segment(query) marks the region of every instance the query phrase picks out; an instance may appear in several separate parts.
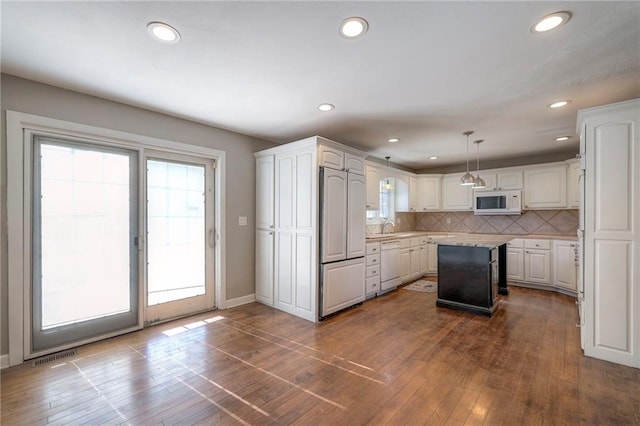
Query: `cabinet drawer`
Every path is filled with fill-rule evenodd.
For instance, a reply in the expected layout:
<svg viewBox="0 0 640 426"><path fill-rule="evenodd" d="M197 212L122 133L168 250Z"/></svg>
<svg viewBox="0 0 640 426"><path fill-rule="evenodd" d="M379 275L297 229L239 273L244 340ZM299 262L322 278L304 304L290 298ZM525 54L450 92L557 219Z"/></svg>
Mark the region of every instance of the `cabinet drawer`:
<svg viewBox="0 0 640 426"><path fill-rule="evenodd" d="M392 241L385 241L381 243L381 250L385 250L398 249L400 248L400 241L398 240L394 240Z"/></svg>
<svg viewBox="0 0 640 426"><path fill-rule="evenodd" d="M525 239L524 242L524 247L526 248L537 249L544 249L548 250L551 249L551 240L535 239Z"/></svg>
<svg viewBox="0 0 640 426"><path fill-rule="evenodd" d="M427 244L428 242L428 237L424 236L425 237L415 237L411 238L411 247L415 247Z"/></svg>
<svg viewBox="0 0 640 426"><path fill-rule="evenodd" d="M366 258L366 266L376 266L380 264L380 254L376 254L374 255L367 255Z"/></svg>
<svg viewBox="0 0 640 426"><path fill-rule="evenodd" d="M366 294L374 293L375 292L379 291L380 287L380 280L379 276L372 276L374 277L367 278L365 283L366 287Z"/></svg>
<svg viewBox="0 0 640 426"><path fill-rule="evenodd" d="M380 243L367 243L366 246L366 253L367 255L374 254L379 254L380 252Z"/></svg>
<svg viewBox="0 0 640 426"><path fill-rule="evenodd" d="M409 248L411 245L411 238L405 238L400 240L400 248L402 249Z"/></svg>
<svg viewBox="0 0 640 426"><path fill-rule="evenodd" d="M376 266L370 266L366 267L365 272L365 277L368 278L376 276L378 276L378 280L379 278L380 273L380 269L379 265L374 265Z"/></svg>
<svg viewBox="0 0 640 426"><path fill-rule="evenodd" d="M520 238L515 238L513 239L507 243L507 246L510 248L524 248L524 239Z"/></svg>

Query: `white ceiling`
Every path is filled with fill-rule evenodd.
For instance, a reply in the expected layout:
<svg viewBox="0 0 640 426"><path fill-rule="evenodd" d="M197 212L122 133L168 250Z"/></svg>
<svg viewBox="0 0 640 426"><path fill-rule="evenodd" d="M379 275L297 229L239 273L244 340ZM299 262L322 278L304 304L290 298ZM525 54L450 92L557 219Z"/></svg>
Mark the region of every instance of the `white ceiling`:
<svg viewBox="0 0 640 426"><path fill-rule="evenodd" d="M576 113L579 109L640 97L640 2L628 2L326 2L14 2L2 0L2 72L177 116L281 143L317 134L364 149L378 159L390 154L393 162L415 170L465 162L465 130L476 130L471 139L482 138L481 159L512 158L577 148ZM566 9L574 15L566 25L548 33L534 35L528 30L539 17ZM157 43L147 35L146 26L149 21L163 21L180 30L182 41L173 45ZM361 16L369 22L369 31L360 39L348 40L338 36L338 24L348 16ZM565 109L551 110L545 106L559 99L574 100ZM326 114L315 109L321 102L332 102L337 108ZM556 143L554 136L571 135L570 142ZM387 143L389 137L401 138L398 144ZM440 156L438 161L427 160L430 155Z"/></svg>

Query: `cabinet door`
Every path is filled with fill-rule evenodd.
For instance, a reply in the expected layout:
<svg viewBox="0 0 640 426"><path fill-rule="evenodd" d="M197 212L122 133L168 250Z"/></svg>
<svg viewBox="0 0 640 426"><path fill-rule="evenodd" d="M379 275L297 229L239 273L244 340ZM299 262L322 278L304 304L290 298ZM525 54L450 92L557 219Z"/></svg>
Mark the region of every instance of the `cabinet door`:
<svg viewBox="0 0 640 426"><path fill-rule="evenodd" d="M524 281L524 249L515 249L507 248L506 260L507 264L507 279L514 281Z"/></svg>
<svg viewBox="0 0 640 426"><path fill-rule="evenodd" d="M566 207L566 166L543 167L538 169L525 170L524 174L524 209L549 208L562 208Z"/></svg>
<svg viewBox="0 0 640 426"><path fill-rule="evenodd" d="M497 188L496 174L494 173L484 173L480 172L480 177L484 180L486 185L485 188L475 189L473 190L476 192L489 191L496 190Z"/></svg>
<svg viewBox="0 0 640 426"><path fill-rule="evenodd" d="M380 185L380 169L369 165L365 165L366 177L366 209L371 210L375 210L379 209Z"/></svg>
<svg viewBox="0 0 640 426"><path fill-rule="evenodd" d="M550 267L550 250L542 250L526 249L524 252L524 265L525 281L533 283L549 285L551 284Z"/></svg>
<svg viewBox="0 0 640 426"><path fill-rule="evenodd" d="M345 170L350 173L354 173L364 175L365 171L365 159L361 157L352 154L346 153L344 155L344 160Z"/></svg>
<svg viewBox="0 0 640 426"><path fill-rule="evenodd" d="M329 264L323 266L322 277L322 284L323 288L322 295L322 316L327 315L365 300L365 268L363 259L355 259L347 261Z"/></svg>
<svg viewBox="0 0 640 426"><path fill-rule="evenodd" d="M275 220L277 229L294 229L296 225L296 156L289 154L276 156L275 160L276 166L275 170L276 174L275 179Z"/></svg>
<svg viewBox="0 0 640 426"><path fill-rule="evenodd" d="M472 210L472 191L470 186L466 186L460 185L460 175L455 175L453 176L445 176L442 180L442 190L443 206L442 210Z"/></svg>
<svg viewBox="0 0 640 426"><path fill-rule="evenodd" d="M579 160L573 160L568 162L567 177L567 208L578 208L580 203L579 196L579 182L581 171L580 164Z"/></svg>
<svg viewBox="0 0 640 426"><path fill-rule="evenodd" d="M411 259L411 253L409 249L401 250L400 254L401 270L401 279L402 283L410 282L411 278L411 271L410 267Z"/></svg>
<svg viewBox="0 0 640 426"><path fill-rule="evenodd" d="M346 172L335 170L329 168L325 168L321 170L323 175L322 212L322 236L321 259L322 263L342 260L347 258L347 232L348 176ZM361 248L364 249L364 240Z"/></svg>
<svg viewBox="0 0 640 426"><path fill-rule="evenodd" d="M423 245L419 247L418 247L420 255L420 275L423 276L428 272L428 262L429 260L428 249L427 245Z"/></svg>
<svg viewBox="0 0 640 426"><path fill-rule="evenodd" d="M554 240L554 285L563 288L574 291L577 291L577 283L576 278L577 274L576 257L577 255L575 242Z"/></svg>
<svg viewBox="0 0 640 426"><path fill-rule="evenodd" d="M256 159L256 228L261 229L274 229L274 156L268 156L266 157L260 157Z"/></svg>
<svg viewBox="0 0 640 426"><path fill-rule="evenodd" d="M512 171L508 172L502 172L497 174L497 190L517 190L523 188L523 175L522 171Z"/></svg>
<svg viewBox="0 0 640 426"><path fill-rule="evenodd" d="M323 145L318 145L318 162L319 166L327 167L339 170L343 170L345 168L344 163L344 153L340 150L330 147Z"/></svg>
<svg viewBox="0 0 640 426"><path fill-rule="evenodd" d="M347 257L350 258L364 256L366 251L366 230L365 225L366 215L365 202L366 192L365 177L357 174L348 173L348 215L347 232L346 236L347 240Z"/></svg>
<svg viewBox="0 0 640 426"><path fill-rule="evenodd" d="M258 230L256 233L256 255L255 278L255 294L258 301L271 306L273 305L273 271L274 249L274 231L266 230Z"/></svg>
<svg viewBox="0 0 640 426"><path fill-rule="evenodd" d="M438 267L437 247L438 247L437 243L430 243L427 245L428 249L428 273L437 273Z"/></svg>
<svg viewBox="0 0 640 426"><path fill-rule="evenodd" d="M413 247L415 248L410 249L410 274L411 280L419 279L422 275L421 272L420 255L420 251L418 247Z"/></svg>
<svg viewBox="0 0 640 426"><path fill-rule="evenodd" d="M420 198L419 194L421 190L420 185L418 178L414 177L409 177L409 212L415 212L419 208Z"/></svg>
<svg viewBox="0 0 640 426"><path fill-rule="evenodd" d="M418 182L419 188L419 200L418 209L419 211L440 210L441 202L440 192L441 184L441 177L421 177Z"/></svg>

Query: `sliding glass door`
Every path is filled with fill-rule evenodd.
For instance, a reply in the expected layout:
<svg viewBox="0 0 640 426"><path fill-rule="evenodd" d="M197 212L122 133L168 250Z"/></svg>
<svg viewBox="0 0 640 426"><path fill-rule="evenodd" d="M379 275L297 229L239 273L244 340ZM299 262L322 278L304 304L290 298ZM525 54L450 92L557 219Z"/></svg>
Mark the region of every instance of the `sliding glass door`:
<svg viewBox="0 0 640 426"><path fill-rule="evenodd" d="M213 188L214 164L212 160L156 152L147 154L146 163L147 274L146 321L150 323L209 309L214 306L214 255L215 235L213 227Z"/></svg>
<svg viewBox="0 0 640 426"><path fill-rule="evenodd" d="M32 224L33 267L32 296L32 353L135 326L138 322L138 208L138 179L136 151L36 136L34 142Z"/></svg>

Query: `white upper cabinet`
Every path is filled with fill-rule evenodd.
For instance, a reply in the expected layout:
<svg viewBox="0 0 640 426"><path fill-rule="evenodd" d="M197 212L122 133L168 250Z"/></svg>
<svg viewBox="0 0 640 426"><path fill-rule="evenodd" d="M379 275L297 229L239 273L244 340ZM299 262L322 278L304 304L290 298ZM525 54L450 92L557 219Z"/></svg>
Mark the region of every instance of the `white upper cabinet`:
<svg viewBox="0 0 640 426"><path fill-rule="evenodd" d="M522 189L523 185L523 174L521 170L511 170L507 171L494 171L480 172L480 177L485 180L486 186L485 188L474 190L477 191L513 190Z"/></svg>
<svg viewBox="0 0 640 426"><path fill-rule="evenodd" d="M348 174L344 172L326 168L324 171L324 180L323 195L324 199L332 201L323 203L322 210L322 234L324 237L321 248L322 252L321 263L330 262L339 260L343 260L347 258L347 242L345 238L347 234L348 219L347 215L348 197Z"/></svg>
<svg viewBox="0 0 640 426"><path fill-rule="evenodd" d="M580 161L577 159L573 160L569 160L566 162L568 166L567 173L567 208L578 208L580 203L579 196L579 181L581 177Z"/></svg>
<svg viewBox="0 0 640 426"><path fill-rule="evenodd" d="M421 176L418 180L418 206L417 211L423 211L440 210L441 206L441 176Z"/></svg>
<svg viewBox="0 0 640 426"><path fill-rule="evenodd" d="M354 173L364 175L365 171L365 161L363 157L358 156L348 153L344 153L344 167L346 171L350 173Z"/></svg>
<svg viewBox="0 0 640 426"><path fill-rule="evenodd" d="M409 180L409 200L408 211L415 212L419 207L420 198L419 193L421 191L418 177L411 176L408 180Z"/></svg>
<svg viewBox="0 0 640 426"><path fill-rule="evenodd" d="M325 145L320 144L318 147L318 162L319 166L323 167L327 167L339 170L343 170L345 167L345 157L344 152L336 148Z"/></svg>
<svg viewBox="0 0 640 426"><path fill-rule="evenodd" d="M497 172L497 190L517 190L523 188L523 173L520 169L516 171Z"/></svg>
<svg viewBox="0 0 640 426"><path fill-rule="evenodd" d="M260 207L256 211L256 228L261 229L274 229L274 155L256 158L256 205Z"/></svg>
<svg viewBox="0 0 640 426"><path fill-rule="evenodd" d="M567 167L563 163L562 165L532 168L524 171L524 199L523 208L529 210L534 209L565 208L567 204L566 201Z"/></svg>
<svg viewBox="0 0 640 426"><path fill-rule="evenodd" d="M374 166L367 164L365 167L366 191L366 210L375 210L379 209L380 185L380 169Z"/></svg>
<svg viewBox="0 0 640 426"><path fill-rule="evenodd" d="M442 178L442 210L472 210L472 191L469 185L466 186L460 185L461 174L456 174L454 175L447 175Z"/></svg>

